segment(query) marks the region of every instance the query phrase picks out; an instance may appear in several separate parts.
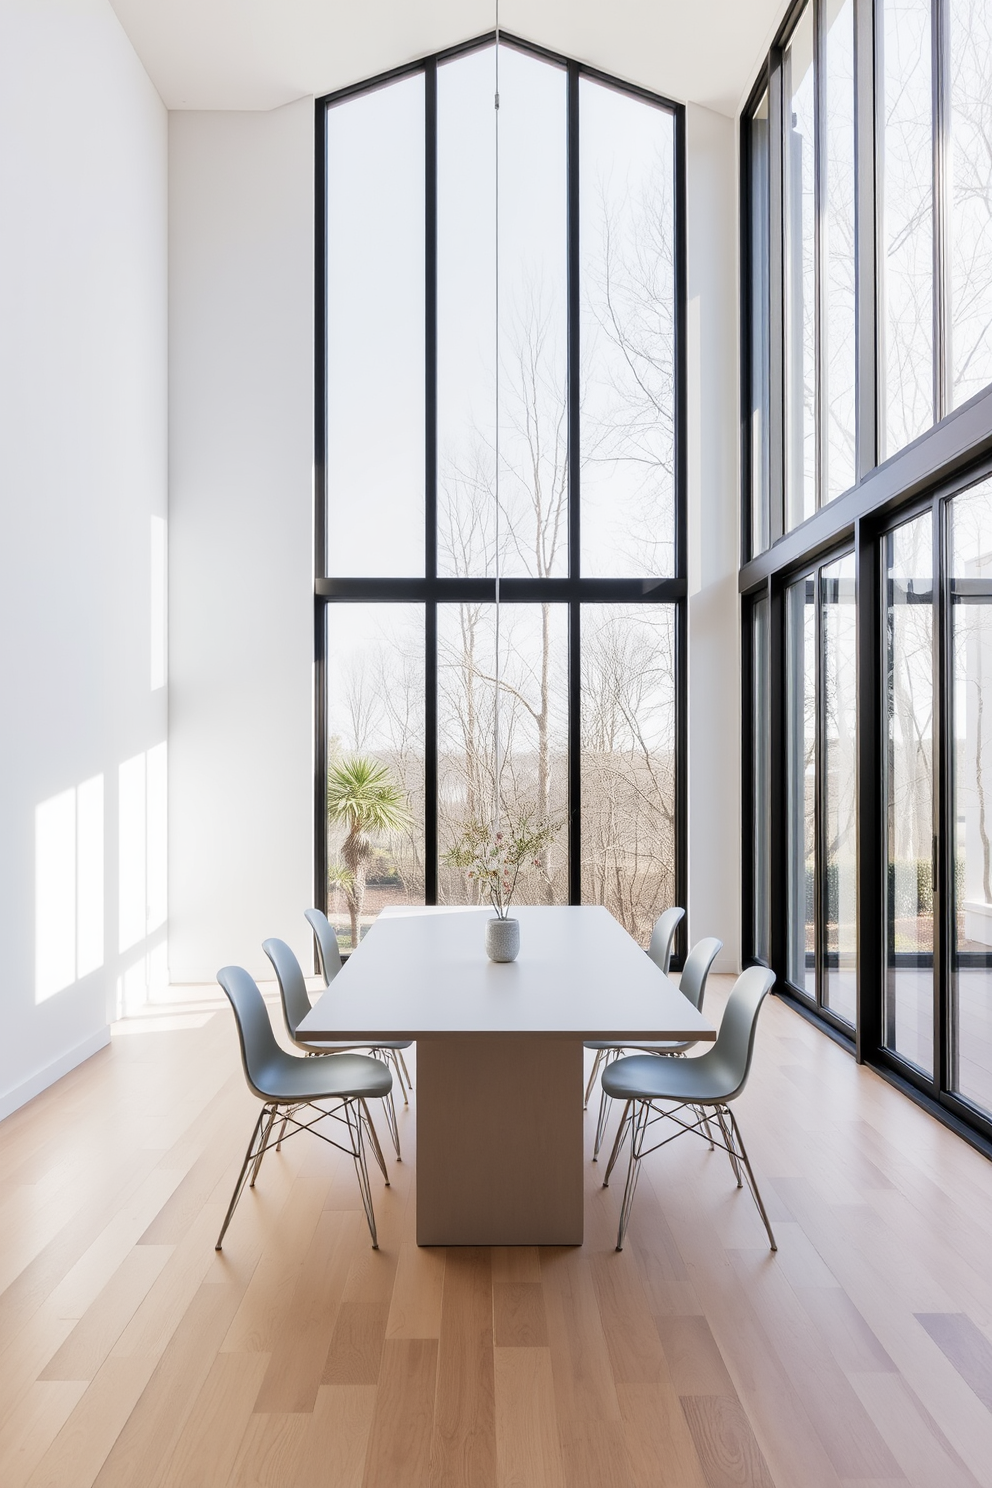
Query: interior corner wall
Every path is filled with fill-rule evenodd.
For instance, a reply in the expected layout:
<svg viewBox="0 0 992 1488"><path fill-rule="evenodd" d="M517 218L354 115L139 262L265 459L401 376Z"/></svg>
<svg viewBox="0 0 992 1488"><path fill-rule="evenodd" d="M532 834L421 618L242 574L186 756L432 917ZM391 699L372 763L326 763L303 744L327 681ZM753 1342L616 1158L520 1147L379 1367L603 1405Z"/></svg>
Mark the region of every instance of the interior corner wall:
<svg viewBox="0 0 992 1488"><path fill-rule="evenodd" d="M166 257L167 115L107 0L4 0L0 7L0 608L0 942L4 950L0 1002L0 1116L5 1116L107 1042L118 992L128 978L145 979L149 956L166 935L161 918L152 936L122 934L119 850L123 830L119 802L120 765L165 742L166 687L152 688L152 521L166 516Z"/></svg>
<svg viewBox="0 0 992 1488"><path fill-rule="evenodd" d="M312 707L313 625L312 492L313 436L313 100L304 99L270 112L174 112L169 115L170 375L170 973L175 982L207 981L228 962L271 976L260 942L273 934L290 942L309 970L312 947L303 912L312 898Z"/></svg>
<svg viewBox="0 0 992 1488"><path fill-rule="evenodd" d="M734 121L700 106L687 106L688 403L688 542L689 554L688 707L689 939L714 934L725 943L715 967L726 972L739 970L741 954L741 758L740 605L738 594L739 516L739 362L737 179L737 129Z"/></svg>

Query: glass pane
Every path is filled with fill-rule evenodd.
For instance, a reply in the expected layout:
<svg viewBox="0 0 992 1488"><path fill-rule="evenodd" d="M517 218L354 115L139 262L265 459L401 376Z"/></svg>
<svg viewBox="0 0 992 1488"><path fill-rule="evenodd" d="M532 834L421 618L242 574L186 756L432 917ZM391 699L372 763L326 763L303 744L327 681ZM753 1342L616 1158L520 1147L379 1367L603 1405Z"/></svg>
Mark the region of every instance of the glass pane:
<svg viewBox="0 0 992 1488"><path fill-rule="evenodd" d="M816 857L816 635L815 580L808 575L789 586L786 594L788 855L789 902L788 917L788 977L793 986L815 999Z"/></svg>
<svg viewBox="0 0 992 1488"><path fill-rule="evenodd" d="M438 836L441 855L453 845L467 820L491 820L497 807L497 767L495 743L498 733L500 814L505 819L527 813L560 821L558 834L538 865L520 875L515 903L567 903L567 772L568 678L567 607L563 605L499 605L484 604L438 605ZM462 870L440 866L438 899L443 903L479 903L477 890ZM496 679L497 622L500 660L498 707Z"/></svg>
<svg viewBox="0 0 992 1488"><path fill-rule="evenodd" d="M656 915L675 903L675 755L676 751L675 672L676 614L674 606L584 605L581 614L581 762L582 902L604 904L636 940L646 947Z"/></svg>
<svg viewBox="0 0 992 1488"><path fill-rule="evenodd" d="M770 490L768 417L770 404L769 367L770 306L769 291L769 176L768 93L766 89L750 120L750 310L751 332L750 407L752 555L765 551L770 541Z"/></svg>
<svg viewBox="0 0 992 1488"><path fill-rule="evenodd" d="M752 696L753 889L752 949L754 956L767 961L770 957L769 901L770 883L769 832L770 789L768 648L769 644L769 603L766 596L754 603L752 615Z"/></svg>
<svg viewBox="0 0 992 1488"><path fill-rule="evenodd" d="M953 810L955 826L954 915L952 946L953 1089L976 1105L992 1113L992 697L987 689L992 688L992 480L950 502L949 561L952 601L953 687Z"/></svg>
<svg viewBox="0 0 992 1488"><path fill-rule="evenodd" d="M347 951L385 905L424 903L424 608L417 604L330 604L326 608L326 682L328 777L327 858L328 866L327 914Z"/></svg>
<svg viewBox="0 0 992 1488"><path fill-rule="evenodd" d="M949 368L952 406L957 406L992 381L992 174L989 163L992 123L992 8L981 0L948 0L950 71L950 220L949 224L950 330Z"/></svg>
<svg viewBox="0 0 992 1488"><path fill-rule="evenodd" d="M496 345L496 228L495 51L492 47L442 65L438 72L438 573L482 576L492 571L496 542L504 575L557 576L567 574L567 245L566 72L506 46L499 49L499 337ZM499 367L499 419L498 524L495 440L497 359Z"/></svg>
<svg viewBox="0 0 992 1488"><path fill-rule="evenodd" d="M823 785L825 921L823 940L824 957L822 1001L831 1011L852 1024L856 1022L857 951L857 824L856 678L857 673L854 559L852 554L821 570L823 613L823 686L824 708L822 781Z"/></svg>
<svg viewBox="0 0 992 1488"><path fill-rule="evenodd" d="M811 515L816 509L816 340L814 65L813 4L804 9L783 56L783 83L785 103L784 157L786 386L786 518L789 529Z"/></svg>
<svg viewBox="0 0 992 1488"><path fill-rule="evenodd" d="M581 486L582 508L581 570L585 576L646 575L671 576L675 567L675 284L674 119L667 111L584 78L580 82L580 231L582 402Z"/></svg>
<svg viewBox="0 0 992 1488"><path fill-rule="evenodd" d="M826 0L824 7L825 48L824 115L826 184L825 209L821 229L825 282L823 331L825 384L822 401L825 422L823 496L828 502L855 483L855 334L855 168L854 139L854 0Z"/></svg>
<svg viewBox="0 0 992 1488"><path fill-rule="evenodd" d="M886 1046L927 1073L933 1072L933 664L932 525L929 511L892 532L885 538L886 630L885 796L887 859L884 1034Z"/></svg>
<svg viewBox="0 0 992 1488"><path fill-rule="evenodd" d="M885 459L930 427L934 417L933 362L933 302L931 38L931 0L883 0L881 86L882 93L881 170L882 245L880 327L882 342L881 372L885 383L881 400L880 457Z"/></svg>
<svg viewBox="0 0 992 1488"><path fill-rule="evenodd" d="M495 486L496 251L495 132L495 49L490 47L439 66L437 80L437 498L438 505L437 570L440 575L485 575L493 572L496 519Z"/></svg>
<svg viewBox="0 0 992 1488"><path fill-rule="evenodd" d="M416 576L424 574L424 320L424 81L420 74L329 108L327 115L327 572L339 576Z"/></svg>

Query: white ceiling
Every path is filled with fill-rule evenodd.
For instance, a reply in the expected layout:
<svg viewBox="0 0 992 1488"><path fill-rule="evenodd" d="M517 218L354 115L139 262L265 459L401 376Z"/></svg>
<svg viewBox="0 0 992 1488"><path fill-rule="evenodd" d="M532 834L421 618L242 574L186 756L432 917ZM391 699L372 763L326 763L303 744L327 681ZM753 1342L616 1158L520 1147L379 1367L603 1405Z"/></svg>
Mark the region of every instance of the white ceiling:
<svg viewBox="0 0 992 1488"><path fill-rule="evenodd" d="M495 0L110 0L120 21L168 108L268 110L305 95L325 93L493 28ZM785 0L500 0L500 25L509 31L677 99L699 103L731 116L736 112L771 39Z"/></svg>

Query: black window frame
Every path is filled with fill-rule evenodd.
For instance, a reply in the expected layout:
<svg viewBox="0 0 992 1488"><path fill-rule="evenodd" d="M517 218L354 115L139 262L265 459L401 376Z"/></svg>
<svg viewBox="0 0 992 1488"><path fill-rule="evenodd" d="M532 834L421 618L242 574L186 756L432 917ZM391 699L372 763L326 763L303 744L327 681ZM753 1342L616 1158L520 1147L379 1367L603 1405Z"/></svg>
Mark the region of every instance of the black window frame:
<svg viewBox="0 0 992 1488"><path fill-rule="evenodd" d="M878 463L881 335L877 269L882 257L879 216L881 89L874 87L882 6L874 0L855 0L855 135L857 226L857 483L789 531L784 530L784 494L773 445L770 542L764 552L751 552L749 251L750 239L749 117L766 88L781 120L781 88L775 84L782 51L804 3L792 5L741 113L741 553L744 861L742 915L744 963L754 963L754 802L750 775L755 721L751 617L755 597L768 595L770 621L766 664L771 684L767 727L771 766L769 899L771 904L770 963L778 977L776 991L819 1027L991 1157L992 1117L954 1093L951 1003L954 865L950 667L950 604L946 532L948 502L992 472L992 384L951 410L946 403L946 265L942 261L947 133L936 129L934 168L934 349L935 423L925 433ZM785 589L789 581L845 549L854 551L857 625L858 773L858 965L857 1028L845 1030L788 983L785 731ZM883 785L885 706L885 592L882 569L886 536L895 526L928 509L933 520L934 690L934 1069L932 1078L884 1044L886 798ZM781 286L781 206L772 183L771 295ZM946 69L934 63L933 119L947 112ZM935 0L932 45L935 60L944 54L945 3ZM784 385L773 359L771 397L773 421ZM769 125L772 146L781 132Z"/></svg>
<svg viewBox="0 0 992 1488"><path fill-rule="evenodd" d="M438 903L438 728L437 607L440 602L562 603L568 614L568 903L581 903L581 613L584 604L664 605L672 608L675 618L675 887L676 901L684 904L687 885L687 749L686 745L687 643L686 106L501 30L480 36L315 99L314 665L314 892L317 905L325 904L327 888L326 786L327 772L327 607L348 602L423 603L425 614L425 903ZM562 67L567 76L567 93L568 541L569 576L560 578L508 578L438 577L436 556L437 472L437 68L444 62L497 43ZM327 568L326 520L328 495L326 455L327 323L326 254L326 115L334 105L418 73L425 76L426 334L425 361L425 574L417 578L335 577ZM579 87L585 78L670 113L674 128L675 298L675 382L674 576L666 578L584 578L580 574L579 411L580 384L579 187ZM680 965L688 947L686 921L679 928L672 965Z"/></svg>

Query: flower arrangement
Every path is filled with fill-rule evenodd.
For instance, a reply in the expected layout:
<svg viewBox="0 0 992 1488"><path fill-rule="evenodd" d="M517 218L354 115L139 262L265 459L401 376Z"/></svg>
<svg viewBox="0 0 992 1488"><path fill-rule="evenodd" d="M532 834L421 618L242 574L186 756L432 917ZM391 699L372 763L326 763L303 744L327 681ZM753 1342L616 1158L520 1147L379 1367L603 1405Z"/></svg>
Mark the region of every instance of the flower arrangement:
<svg viewBox="0 0 992 1488"><path fill-rule="evenodd" d="M457 842L441 859L445 865L467 870L468 878L479 885L492 904L497 917L506 921L521 869L526 865L541 866L540 856L559 830L560 822L524 813L501 829L498 824L472 819L466 823Z"/></svg>

